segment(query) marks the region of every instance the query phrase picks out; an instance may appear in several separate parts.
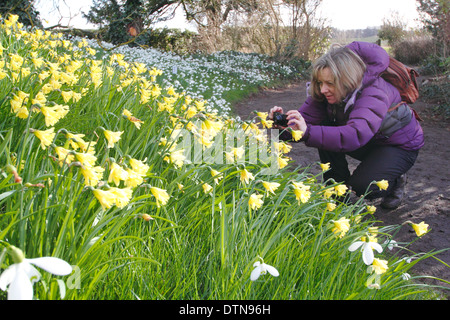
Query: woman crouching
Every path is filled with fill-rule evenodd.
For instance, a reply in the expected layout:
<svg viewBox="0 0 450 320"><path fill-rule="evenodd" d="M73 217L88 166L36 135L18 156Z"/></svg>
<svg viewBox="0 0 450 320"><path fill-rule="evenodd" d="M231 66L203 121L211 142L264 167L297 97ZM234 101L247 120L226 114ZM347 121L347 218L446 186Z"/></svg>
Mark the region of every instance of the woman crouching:
<svg viewBox="0 0 450 320"><path fill-rule="evenodd" d="M308 89L309 95L299 110L290 110L286 112L289 127L295 130L300 130L304 133L302 139L306 146L317 148L321 163L330 163L330 169L325 174L325 179L333 179L337 182L343 182L359 196L367 193L366 198L371 199L383 197L382 208L395 209L400 205L405 194L406 174L416 161L419 150L424 144L423 131L409 106L402 102L399 91L391 84L384 80L381 75L389 66L389 56L386 51L376 44L360 42L354 42L344 47L334 47L314 63L311 82ZM346 157L349 156L361 161L356 169L350 174ZM380 190L372 181L388 180L389 184L388 190ZM271 120L275 112L284 113L282 107L273 107L268 113Z"/></svg>

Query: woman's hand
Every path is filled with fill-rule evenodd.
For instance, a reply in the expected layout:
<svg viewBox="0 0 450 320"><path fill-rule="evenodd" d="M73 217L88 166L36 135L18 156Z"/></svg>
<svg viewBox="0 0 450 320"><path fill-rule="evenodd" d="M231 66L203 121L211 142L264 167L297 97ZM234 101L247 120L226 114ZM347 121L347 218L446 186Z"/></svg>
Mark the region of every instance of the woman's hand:
<svg viewBox="0 0 450 320"><path fill-rule="evenodd" d="M303 132L303 133L306 131L307 127L305 120L297 110L291 110L286 113L288 122L288 126L294 130L299 130Z"/></svg>
<svg viewBox="0 0 450 320"><path fill-rule="evenodd" d="M283 109L281 107L275 106L273 107L269 110L268 117L270 120L273 120L273 114L276 112L283 113Z"/></svg>

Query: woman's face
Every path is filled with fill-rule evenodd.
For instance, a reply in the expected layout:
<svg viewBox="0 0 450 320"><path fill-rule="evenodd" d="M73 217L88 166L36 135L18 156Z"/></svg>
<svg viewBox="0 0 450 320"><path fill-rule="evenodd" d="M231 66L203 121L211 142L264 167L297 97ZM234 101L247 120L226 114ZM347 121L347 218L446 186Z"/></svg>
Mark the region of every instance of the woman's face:
<svg viewBox="0 0 450 320"><path fill-rule="evenodd" d="M330 68L327 67L322 69L318 72L318 78L317 80L320 88L320 92L324 95L329 104L333 104L338 103L338 99L333 75L331 72Z"/></svg>

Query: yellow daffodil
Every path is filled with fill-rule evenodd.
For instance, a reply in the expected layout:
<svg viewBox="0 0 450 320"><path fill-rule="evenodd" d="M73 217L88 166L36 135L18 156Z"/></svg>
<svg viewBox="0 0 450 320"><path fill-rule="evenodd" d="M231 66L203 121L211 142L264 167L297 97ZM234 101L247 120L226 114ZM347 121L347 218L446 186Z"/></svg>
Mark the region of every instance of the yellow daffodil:
<svg viewBox="0 0 450 320"><path fill-rule="evenodd" d="M40 141L40 145L43 150L44 150L52 143L55 136L54 128L52 126L52 128L45 130L40 130L30 129L30 130Z"/></svg>
<svg viewBox="0 0 450 320"><path fill-rule="evenodd" d="M274 142L274 146L276 151L281 153L285 154L290 152L292 148L292 146L288 144L283 141L279 141L281 142Z"/></svg>
<svg viewBox="0 0 450 320"><path fill-rule="evenodd" d="M132 191L131 188L117 188L113 187L108 190L108 191L112 193L115 197L115 205L119 208L123 208L128 204L130 200L132 195Z"/></svg>
<svg viewBox="0 0 450 320"><path fill-rule="evenodd" d="M17 54L11 54L10 57L10 68L15 71L20 70L24 61L23 57Z"/></svg>
<svg viewBox="0 0 450 320"><path fill-rule="evenodd" d="M113 148L116 142L117 143L120 139L120 138L123 133L123 131L115 132L108 130L104 130L104 134L106 139L107 139L108 144L107 145L108 148Z"/></svg>
<svg viewBox="0 0 450 320"><path fill-rule="evenodd" d="M370 237L372 237L374 238L369 241L372 241L377 242L378 240L376 238L377 234L379 233L378 228L379 227L373 226L368 228L368 231L370 235Z"/></svg>
<svg viewBox="0 0 450 320"><path fill-rule="evenodd" d="M291 131L292 137L292 138L294 141L298 141L302 138L303 134L303 132L299 130L293 130Z"/></svg>
<svg viewBox="0 0 450 320"><path fill-rule="evenodd" d="M185 118L186 116L186 119L190 119L195 116L198 112L196 107L192 106L191 105L188 109L187 107Z"/></svg>
<svg viewBox="0 0 450 320"><path fill-rule="evenodd" d="M366 205L366 208L369 213L370 214L371 214L375 213L376 209L376 207L372 205L368 205L367 207Z"/></svg>
<svg viewBox="0 0 450 320"><path fill-rule="evenodd" d="M372 270L377 274L381 274L385 273L388 269L388 261L375 258L373 259Z"/></svg>
<svg viewBox="0 0 450 320"><path fill-rule="evenodd" d="M131 167L133 170L141 175L145 176L147 173L149 169L149 166L143 160L133 159L135 158L130 158L129 163Z"/></svg>
<svg viewBox="0 0 450 320"><path fill-rule="evenodd" d="M128 177L128 172L124 169L118 164L114 162L112 162L110 167L110 171L108 179L108 183L114 182L114 183L117 187L120 183L120 181L126 181Z"/></svg>
<svg viewBox="0 0 450 320"><path fill-rule="evenodd" d="M335 191L338 196L342 196L347 192L348 188L346 185L341 184L334 187Z"/></svg>
<svg viewBox="0 0 450 320"><path fill-rule="evenodd" d="M210 193L213 189L213 187L207 183L203 183L202 186L204 193L206 194Z"/></svg>
<svg viewBox="0 0 450 320"><path fill-rule="evenodd" d="M310 188L310 187L306 185L302 182L292 181L292 185L296 188L307 190L311 189Z"/></svg>
<svg viewBox="0 0 450 320"><path fill-rule="evenodd" d="M86 186L92 186L92 187L96 186L103 177L104 168L97 166L93 167L89 166L82 166L80 170L80 171L84 177Z"/></svg>
<svg viewBox="0 0 450 320"><path fill-rule="evenodd" d="M336 204L332 202L328 202L326 206L327 206L327 210L331 212L331 211L335 210L336 206Z"/></svg>
<svg viewBox="0 0 450 320"><path fill-rule="evenodd" d="M42 106L44 106L47 101L47 100L44 93L41 91L39 91L32 100L32 104L36 104Z"/></svg>
<svg viewBox="0 0 450 320"><path fill-rule="evenodd" d="M280 185L280 184L276 182L272 182L262 181L263 187L265 188L267 195L270 193L275 194L275 192Z"/></svg>
<svg viewBox="0 0 450 320"><path fill-rule="evenodd" d="M244 169L240 171L240 179L242 183L248 184L250 180L254 180L254 178L253 174L245 169Z"/></svg>
<svg viewBox="0 0 450 320"><path fill-rule="evenodd" d="M7 74L4 70L0 69L0 80L4 79L7 75Z"/></svg>
<svg viewBox="0 0 450 320"><path fill-rule="evenodd" d="M64 148L59 146L58 146L54 148L56 153L57 153L60 164L61 167L64 162L68 164L70 164L73 160L74 162L75 157L73 154L69 154L70 152L70 150Z"/></svg>
<svg viewBox="0 0 450 320"><path fill-rule="evenodd" d="M161 204L163 205L167 204L167 203L170 198L170 197L166 190L159 188L155 187L151 187L150 190L152 194L156 199L157 208L158 206L159 208Z"/></svg>
<svg viewBox="0 0 450 320"><path fill-rule="evenodd" d="M223 177L222 173L216 170L212 169L210 171L212 177L213 177L215 184L218 184L220 179L224 178Z"/></svg>
<svg viewBox="0 0 450 320"><path fill-rule="evenodd" d="M84 134L77 134L69 133L70 132L66 133L66 139L67 137L69 143L74 150L80 149L85 152L87 152L89 148L93 146L97 143L95 142L90 142L90 143L83 140Z"/></svg>
<svg viewBox="0 0 450 320"><path fill-rule="evenodd" d="M320 166L323 172L324 172L330 169L330 163L320 163Z"/></svg>
<svg viewBox="0 0 450 320"><path fill-rule="evenodd" d="M233 159L240 159L244 156L245 152L245 151L244 147L235 147L231 149L231 154L233 155Z"/></svg>
<svg viewBox="0 0 450 320"><path fill-rule="evenodd" d="M254 193L250 196L248 203L252 210L258 209L263 205L263 201L262 199L263 195L259 195Z"/></svg>
<svg viewBox="0 0 450 320"><path fill-rule="evenodd" d="M271 120L262 119L260 120L261 122L261 126L262 124L263 128L271 129L273 125L273 121Z"/></svg>
<svg viewBox="0 0 450 320"><path fill-rule="evenodd" d="M389 185L388 181L386 180L379 180L381 181L377 181L376 184L379 188L381 190L387 190L387 189Z"/></svg>
<svg viewBox="0 0 450 320"><path fill-rule="evenodd" d="M310 199L311 193L309 190L309 188L297 187L299 186L294 185L294 193L299 204L302 203L306 203Z"/></svg>
<svg viewBox="0 0 450 320"><path fill-rule="evenodd" d="M52 107L48 107L42 106L40 108L41 113L43 114L45 118L45 122L46 126L52 126L54 125L69 112L69 107L66 105L56 105Z"/></svg>
<svg viewBox="0 0 450 320"><path fill-rule="evenodd" d="M172 95L172 96L176 95L176 92L173 86L171 86L167 88L167 93L168 95Z"/></svg>
<svg viewBox="0 0 450 320"><path fill-rule="evenodd" d="M31 60L35 66L35 67L40 68L44 63L44 61L42 57L34 57L36 58L32 58Z"/></svg>
<svg viewBox="0 0 450 320"><path fill-rule="evenodd" d="M81 152L76 152L75 155L76 159L80 162L85 166L95 166L95 162L97 161L97 157L94 154Z"/></svg>
<svg viewBox="0 0 450 320"><path fill-rule="evenodd" d="M125 182L125 185L128 187L133 188L143 183L143 175L129 168L126 169L127 175Z"/></svg>
<svg viewBox="0 0 450 320"><path fill-rule="evenodd" d="M109 191L107 190L95 189L94 188L93 193L95 197L100 203L103 209L106 210L112 207L116 202L116 195Z"/></svg>
<svg viewBox="0 0 450 320"><path fill-rule="evenodd" d="M285 167L289 164L288 163L289 158L279 156L278 158L277 156L277 162L280 169Z"/></svg>
<svg viewBox="0 0 450 320"><path fill-rule="evenodd" d="M268 115L268 112L256 112L256 114L259 118L263 119L267 119Z"/></svg>
<svg viewBox="0 0 450 320"><path fill-rule="evenodd" d="M144 123L145 122L133 116L131 112L129 110L125 109L124 109L122 113L127 119L135 125L137 129L140 129L142 123Z"/></svg>
<svg viewBox="0 0 450 320"><path fill-rule="evenodd" d="M349 219L343 217L336 221L333 221L334 227L332 230L333 232L341 238L349 231L350 227Z"/></svg>
<svg viewBox="0 0 450 320"><path fill-rule="evenodd" d="M184 150L182 149L180 150L175 150L170 152L169 155L165 156L164 159L166 161L170 163L173 163L176 168L179 168L183 166L185 159L186 161L186 156Z"/></svg>
<svg viewBox="0 0 450 320"><path fill-rule="evenodd" d="M416 233L418 237L420 237L425 234L427 233L429 225L423 221L418 224L412 223L411 224L412 227Z"/></svg>
<svg viewBox="0 0 450 320"><path fill-rule="evenodd" d="M198 140L203 147L203 149L211 147L213 145L213 141L210 139L209 135L205 134L201 134Z"/></svg>
<svg viewBox="0 0 450 320"><path fill-rule="evenodd" d="M213 136L217 134L223 127L223 123L220 121L215 121L207 119L206 119L202 122L201 126L202 130L206 131L207 132Z"/></svg>
<svg viewBox="0 0 450 320"><path fill-rule="evenodd" d="M29 113L28 109L24 106L22 107L21 107L17 110L16 115L18 118L23 119L27 119L29 115Z"/></svg>
<svg viewBox="0 0 450 320"><path fill-rule="evenodd" d="M66 103L71 100L73 96L73 92L71 91L61 91L61 95L63 98L64 102L66 102Z"/></svg>

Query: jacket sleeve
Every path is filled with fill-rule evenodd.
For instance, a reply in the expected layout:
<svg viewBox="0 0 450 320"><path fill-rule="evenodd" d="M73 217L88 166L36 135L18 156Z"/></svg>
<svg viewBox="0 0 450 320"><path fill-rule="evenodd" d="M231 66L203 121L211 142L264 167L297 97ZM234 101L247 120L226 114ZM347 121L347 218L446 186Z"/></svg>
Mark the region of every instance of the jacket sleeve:
<svg viewBox="0 0 450 320"><path fill-rule="evenodd" d="M307 124L312 124L317 125L322 124L326 117L326 103L314 100L310 95L299 109L299 111L302 116Z"/></svg>
<svg viewBox="0 0 450 320"><path fill-rule="evenodd" d="M373 88L362 90L360 97L356 101L345 126L323 126L310 123L304 137L304 141L307 146L330 151L339 152L351 152L367 144L375 135L379 129L387 111L389 103L387 95L380 90L376 90Z"/></svg>

